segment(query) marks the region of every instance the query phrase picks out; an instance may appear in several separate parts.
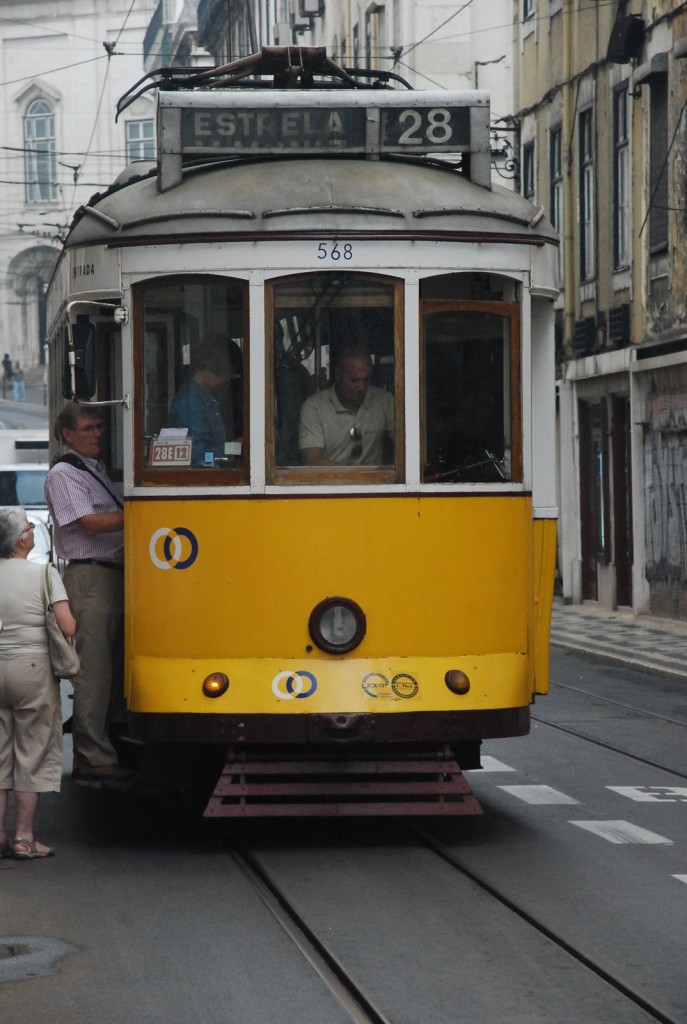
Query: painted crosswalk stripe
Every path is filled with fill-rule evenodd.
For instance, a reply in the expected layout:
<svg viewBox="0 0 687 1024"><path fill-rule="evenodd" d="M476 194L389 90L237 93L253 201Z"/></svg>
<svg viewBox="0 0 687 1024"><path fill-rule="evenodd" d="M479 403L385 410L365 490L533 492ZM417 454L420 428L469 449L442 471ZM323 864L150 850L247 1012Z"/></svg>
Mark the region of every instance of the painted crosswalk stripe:
<svg viewBox="0 0 687 1024"><path fill-rule="evenodd" d="M511 767L492 756L488 755L484 755L481 757L482 771L489 772L514 772L517 770Z"/></svg>
<svg viewBox="0 0 687 1024"><path fill-rule="evenodd" d="M529 804L537 805L578 804L579 801L546 785L521 785L517 786L499 786L498 788Z"/></svg>
<svg viewBox="0 0 687 1024"><path fill-rule="evenodd" d="M658 844L673 845L673 841L665 837L647 830L623 820L613 821L573 821L569 823L586 830L614 844Z"/></svg>
<svg viewBox="0 0 687 1024"><path fill-rule="evenodd" d="M687 875L676 874L671 877L675 877L674 878L687 884Z"/></svg>
<svg viewBox="0 0 687 1024"><path fill-rule="evenodd" d="M687 787L654 787L632 786L607 786L606 788L630 799L637 802L687 802Z"/></svg>

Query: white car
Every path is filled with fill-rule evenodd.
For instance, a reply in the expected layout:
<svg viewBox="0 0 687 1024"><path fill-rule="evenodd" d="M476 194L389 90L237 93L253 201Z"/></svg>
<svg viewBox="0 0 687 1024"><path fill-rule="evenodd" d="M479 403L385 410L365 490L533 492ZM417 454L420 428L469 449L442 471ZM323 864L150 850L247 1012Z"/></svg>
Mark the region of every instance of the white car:
<svg viewBox="0 0 687 1024"><path fill-rule="evenodd" d="M45 563L49 561L51 549L51 538L48 511L44 495L44 486L49 466L34 464L0 464L0 506L22 506L25 510L29 521L35 524L34 537L34 547L29 556L30 560Z"/></svg>

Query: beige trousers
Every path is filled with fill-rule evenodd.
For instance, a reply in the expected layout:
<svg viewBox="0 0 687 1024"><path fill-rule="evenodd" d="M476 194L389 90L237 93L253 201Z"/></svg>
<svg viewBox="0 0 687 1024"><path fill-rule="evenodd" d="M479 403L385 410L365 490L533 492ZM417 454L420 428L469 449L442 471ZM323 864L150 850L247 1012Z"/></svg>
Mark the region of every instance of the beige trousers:
<svg viewBox="0 0 687 1024"><path fill-rule="evenodd" d="M91 564L69 564L65 570L64 581L77 627L75 641L82 668L74 681L73 738L75 767L98 767L118 762L117 754L108 737L108 729L111 713L123 710L123 615L124 587L123 572Z"/></svg>

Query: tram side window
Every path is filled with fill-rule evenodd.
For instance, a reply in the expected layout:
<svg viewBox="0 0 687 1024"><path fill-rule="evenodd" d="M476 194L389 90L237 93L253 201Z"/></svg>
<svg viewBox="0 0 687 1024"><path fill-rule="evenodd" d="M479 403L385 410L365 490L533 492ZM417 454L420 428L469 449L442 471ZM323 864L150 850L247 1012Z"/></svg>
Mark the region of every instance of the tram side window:
<svg viewBox="0 0 687 1024"><path fill-rule="evenodd" d="M333 481L360 470L392 470L397 463L396 422L396 328L397 286L389 281L348 273L327 273L274 283L272 293L273 323L273 408L274 466L278 469L329 470Z"/></svg>
<svg viewBox="0 0 687 1024"><path fill-rule="evenodd" d="M243 284L215 279L175 278L142 286L141 380L142 400L139 416L142 473L145 478L158 476L164 470L235 470L244 468L244 323L246 304Z"/></svg>
<svg viewBox="0 0 687 1024"><path fill-rule="evenodd" d="M71 326L75 352L74 365L70 365L68 354L68 333L66 326L60 336L55 354L55 366L63 365L61 375L55 374L52 379L53 399L59 409L63 400L71 400L74 385L77 401L103 403L97 413L106 426L102 441L102 455L112 479L118 483L122 480L124 463L122 396L124 392L121 359L121 327L112 322L111 316L103 317L77 313L76 322ZM72 381L72 369L76 377Z"/></svg>
<svg viewBox="0 0 687 1024"><path fill-rule="evenodd" d="M425 482L454 483L511 481L519 478L520 447L519 402L515 372L519 362L514 340L515 304L501 303L442 302L435 300L423 303L423 478Z"/></svg>

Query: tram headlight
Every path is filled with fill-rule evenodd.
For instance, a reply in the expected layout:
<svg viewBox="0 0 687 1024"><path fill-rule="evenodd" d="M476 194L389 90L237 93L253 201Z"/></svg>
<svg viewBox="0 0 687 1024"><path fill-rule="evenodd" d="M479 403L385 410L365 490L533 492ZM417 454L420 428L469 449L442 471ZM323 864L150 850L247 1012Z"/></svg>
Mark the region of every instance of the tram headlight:
<svg viewBox="0 0 687 1024"><path fill-rule="evenodd" d="M316 646L326 653L339 654L348 653L360 644L366 632L366 618L361 608L356 602L344 597L326 598L316 606L311 613L308 625L310 636Z"/></svg>
<svg viewBox="0 0 687 1024"><path fill-rule="evenodd" d="M202 688L203 694L208 697L213 698L219 697L228 691L230 682L228 677L224 673L218 672L213 672L206 677L203 681Z"/></svg>

